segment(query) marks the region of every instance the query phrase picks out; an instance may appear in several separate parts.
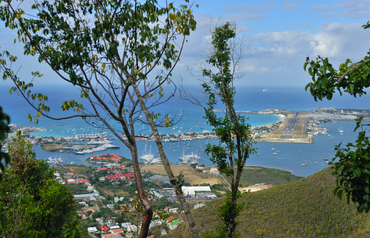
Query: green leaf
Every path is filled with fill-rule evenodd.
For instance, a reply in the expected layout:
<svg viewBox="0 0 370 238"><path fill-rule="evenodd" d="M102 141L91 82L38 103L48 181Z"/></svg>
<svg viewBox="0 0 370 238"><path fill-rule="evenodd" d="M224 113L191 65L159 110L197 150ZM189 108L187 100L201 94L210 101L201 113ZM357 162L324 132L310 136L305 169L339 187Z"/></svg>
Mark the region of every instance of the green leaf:
<svg viewBox="0 0 370 238"><path fill-rule="evenodd" d="M339 199L341 200L342 198L343 190L341 189L339 190L338 190L336 194Z"/></svg>

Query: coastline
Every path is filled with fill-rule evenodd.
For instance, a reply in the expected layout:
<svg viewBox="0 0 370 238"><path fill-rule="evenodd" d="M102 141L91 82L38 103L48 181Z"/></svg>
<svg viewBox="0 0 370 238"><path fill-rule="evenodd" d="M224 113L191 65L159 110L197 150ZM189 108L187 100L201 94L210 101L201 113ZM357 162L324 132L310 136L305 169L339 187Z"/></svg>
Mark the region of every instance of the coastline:
<svg viewBox="0 0 370 238"><path fill-rule="evenodd" d="M280 120L279 121L283 122L285 120L286 116L283 114L277 114L275 115L279 116Z"/></svg>

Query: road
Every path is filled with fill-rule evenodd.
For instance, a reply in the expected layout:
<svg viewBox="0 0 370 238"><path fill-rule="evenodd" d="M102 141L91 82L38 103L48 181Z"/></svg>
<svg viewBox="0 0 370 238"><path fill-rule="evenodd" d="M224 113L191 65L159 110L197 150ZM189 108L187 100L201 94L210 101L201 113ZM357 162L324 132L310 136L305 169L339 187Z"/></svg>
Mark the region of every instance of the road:
<svg viewBox="0 0 370 238"><path fill-rule="evenodd" d="M299 120L300 114L300 112L295 112L295 113L290 119L285 129L280 138L292 138L296 127Z"/></svg>

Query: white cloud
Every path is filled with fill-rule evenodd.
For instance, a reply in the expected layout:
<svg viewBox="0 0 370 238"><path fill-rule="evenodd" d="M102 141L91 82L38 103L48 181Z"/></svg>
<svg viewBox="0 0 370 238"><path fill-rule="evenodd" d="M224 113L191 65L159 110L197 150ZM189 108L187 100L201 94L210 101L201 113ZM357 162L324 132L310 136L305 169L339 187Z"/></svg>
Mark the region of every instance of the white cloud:
<svg viewBox="0 0 370 238"><path fill-rule="evenodd" d="M331 4L315 6L308 8L308 11L326 12L329 11L329 16L331 16L335 15L340 17L349 18L367 18L370 14L370 1L364 0L352 0L350 1L342 1L341 3L335 4ZM328 16L324 14L326 13L322 14L317 15L319 16Z"/></svg>
<svg viewBox="0 0 370 238"><path fill-rule="evenodd" d="M289 10L291 12L295 11L296 7L297 8L299 7L295 4L286 4L279 10L282 11Z"/></svg>
<svg viewBox="0 0 370 238"><path fill-rule="evenodd" d="M317 34L313 34L309 31L297 31L273 32L256 34L252 36L253 40L251 54L254 55L259 55L262 57L291 57L297 55L319 55L327 57L358 57L364 54L369 46L368 45L368 40L370 37L370 31L366 31L360 26L363 24L357 24L325 23Z"/></svg>

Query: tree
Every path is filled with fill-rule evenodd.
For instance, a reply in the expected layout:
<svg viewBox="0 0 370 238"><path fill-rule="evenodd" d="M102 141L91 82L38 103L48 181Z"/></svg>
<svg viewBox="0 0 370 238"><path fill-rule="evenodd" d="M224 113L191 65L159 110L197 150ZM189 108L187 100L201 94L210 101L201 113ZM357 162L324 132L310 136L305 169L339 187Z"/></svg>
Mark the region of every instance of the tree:
<svg viewBox="0 0 370 238"><path fill-rule="evenodd" d="M355 144L349 142L345 148L341 148L341 143L335 147L336 153L332 161L333 176L336 176L336 186L334 193L341 199L344 192L349 204L350 199L358 205L356 207L359 212L368 212L370 208L370 142L369 138L366 134L366 126L369 126L370 124L362 124L362 116L357 121L354 131L361 128ZM354 96L362 96L367 93L364 90L370 86L370 50L363 60L354 63L349 59L340 65L338 69L334 69L327 58L323 58L319 56L314 60L310 60L308 56L304 65L304 71L309 64L308 73L312 78L312 82L306 85L306 91L309 89L315 101L326 99L331 100L334 93L338 91L342 96L342 90L347 93ZM362 26L365 29L370 28L370 22ZM338 162L334 162L338 158Z"/></svg>
<svg viewBox="0 0 370 238"><path fill-rule="evenodd" d="M9 146L10 166L5 169L4 174L4 178L0 183L0 228L0 237L85 237L85 230L79 223L76 208L76 203L70 191L63 185L54 180L54 174L55 170L49 170L49 164L43 160L36 160L36 155L32 148L32 144L28 143L21 137L19 132L17 136Z"/></svg>
<svg viewBox="0 0 370 238"><path fill-rule="evenodd" d="M224 224L219 226L217 237L236 237L235 231L237 224L236 219L244 204L237 204L237 198L241 195L238 190L240 177L247 159L248 159L250 154L255 152L252 146L250 127L244 116L237 115L234 106L234 101L235 89L233 86L234 75L235 71L231 70L231 53L227 42L236 37L235 28L230 28L230 23L226 23L224 26L216 27L212 35L212 44L214 48L213 53L206 62L213 68L209 69L203 69L203 76L208 78L211 84L203 83L202 86L208 97L207 107L205 107L205 117L214 130L219 139L219 145L215 145L207 144L206 153L211 156L211 161L217 165L220 171L226 175L230 180L231 188L231 192L226 196L224 204L218 208L219 217ZM217 97L225 105L225 113L224 117L218 117L214 111L216 105L218 104ZM217 69L216 73L213 73L212 69Z"/></svg>
<svg viewBox="0 0 370 238"><path fill-rule="evenodd" d="M42 93L33 93L30 89L34 84L22 81L6 63L2 62L3 77L11 79L15 85L10 92L16 92L22 95L38 113L34 117L29 113L29 119L37 123L41 116L56 120L80 117L96 127L107 128L123 143L130 149L137 188L141 203L145 210L141 228L140 237L146 237L153 212L152 207L144 191L138 160L135 129L134 124L145 123L151 126L163 164L191 226L195 232L195 227L188 205L183 197L181 185L174 176L164 152L157 129L161 125L170 126L174 118L154 112L153 107L166 101L173 96L174 91L165 96L163 85L167 83L173 84L171 79L172 73L179 59L187 37L196 26L191 7L185 4L176 9L172 3L161 8L156 0L136 1L123 0L67 1L57 0L52 3L45 0L36 2L32 7L36 14L27 14L11 1L7 1L0 8L0 17L10 29L17 29L18 38L24 45L24 54L36 57L58 74L61 79L80 89L82 101L89 103L89 108L76 100L64 101L61 108L66 111L73 111L72 115L60 118L51 115L51 109L47 105L48 97ZM17 58L5 52L12 64ZM33 78L42 76L41 72L32 72ZM118 124L122 129L115 129L114 123ZM141 114L145 115L145 121L140 118ZM121 138L123 133L128 140Z"/></svg>
<svg viewBox="0 0 370 238"><path fill-rule="evenodd" d="M2 111L2 107L0 105L0 172L0 181L1 181L3 173L2 172L5 168L9 162L9 156L8 154L3 152L2 149L3 145L2 143L6 138L6 132L7 134L10 130L8 125L10 122L10 117ZM1 58L1 53L0 56Z"/></svg>

